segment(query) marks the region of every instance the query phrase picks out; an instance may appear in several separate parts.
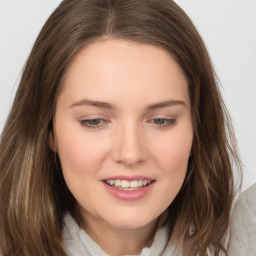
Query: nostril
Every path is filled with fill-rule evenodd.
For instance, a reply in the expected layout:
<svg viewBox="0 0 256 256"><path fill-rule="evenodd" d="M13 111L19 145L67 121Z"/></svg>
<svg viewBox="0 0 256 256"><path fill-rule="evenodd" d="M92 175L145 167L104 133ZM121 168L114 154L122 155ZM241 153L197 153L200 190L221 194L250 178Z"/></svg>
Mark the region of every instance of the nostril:
<svg viewBox="0 0 256 256"><path fill-rule="evenodd" d="M114 158L116 162L122 163L128 166L133 166L142 163L146 160L146 154L144 150L145 149L133 148L128 148L127 146L122 148L117 149L115 153L114 154Z"/></svg>

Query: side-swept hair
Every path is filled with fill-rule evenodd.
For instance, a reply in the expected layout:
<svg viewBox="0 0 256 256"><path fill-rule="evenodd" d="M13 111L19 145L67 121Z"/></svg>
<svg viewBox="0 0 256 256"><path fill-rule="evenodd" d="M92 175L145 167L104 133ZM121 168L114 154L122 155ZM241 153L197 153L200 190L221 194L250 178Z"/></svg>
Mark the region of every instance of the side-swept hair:
<svg viewBox="0 0 256 256"><path fill-rule="evenodd" d="M216 77L207 51L201 38L188 16L172 0L64 0L47 20L40 33L28 58L12 108L1 136L0 151L0 250L4 256L53 256L66 255L61 238L63 215L68 210L72 212L74 200L64 181L58 157L51 150L48 144L49 134L53 127L53 119L55 112L56 100L61 89L63 77L76 53L87 45L96 41L112 38L133 41L138 43L154 45L163 48L175 59L182 69L188 83L192 109L192 117L194 136L192 150L185 181L178 195L169 207L170 241L182 250L184 255L194 256L199 255L219 255L221 251L225 251L224 242L228 227L231 207L234 195L234 182L232 168L240 169L240 163L236 151L235 141L229 116L218 89ZM188 231L192 223L195 227L193 234Z"/></svg>

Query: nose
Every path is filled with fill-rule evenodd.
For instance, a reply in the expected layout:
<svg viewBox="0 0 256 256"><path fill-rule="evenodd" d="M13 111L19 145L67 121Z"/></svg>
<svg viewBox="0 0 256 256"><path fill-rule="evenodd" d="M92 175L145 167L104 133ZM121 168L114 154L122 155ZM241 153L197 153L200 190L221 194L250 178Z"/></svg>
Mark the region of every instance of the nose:
<svg viewBox="0 0 256 256"><path fill-rule="evenodd" d="M116 134L114 150L113 151L113 158L115 162L120 163L128 167L132 167L136 165L140 164L146 161L147 157L147 146L144 134L143 133L142 129L141 129L135 125L131 125L124 126L119 129Z"/></svg>

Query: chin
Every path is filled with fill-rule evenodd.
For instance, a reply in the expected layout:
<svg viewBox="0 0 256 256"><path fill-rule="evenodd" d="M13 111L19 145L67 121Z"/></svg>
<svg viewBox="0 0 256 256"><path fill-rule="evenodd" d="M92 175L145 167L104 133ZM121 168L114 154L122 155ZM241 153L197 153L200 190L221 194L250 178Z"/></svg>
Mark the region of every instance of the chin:
<svg viewBox="0 0 256 256"><path fill-rule="evenodd" d="M113 214L111 219L108 221L110 224L116 228L121 229L139 229L151 224L153 222L160 216L158 215L156 216L152 214L152 215L149 216L148 214L134 214L125 213L121 214Z"/></svg>

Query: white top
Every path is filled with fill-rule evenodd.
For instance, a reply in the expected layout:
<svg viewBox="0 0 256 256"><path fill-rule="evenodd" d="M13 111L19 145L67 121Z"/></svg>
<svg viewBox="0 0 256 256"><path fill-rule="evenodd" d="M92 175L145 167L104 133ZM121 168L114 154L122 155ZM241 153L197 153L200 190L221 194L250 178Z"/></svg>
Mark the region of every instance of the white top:
<svg viewBox="0 0 256 256"><path fill-rule="evenodd" d="M79 228L79 227L75 221L68 212L65 216L64 220L63 239L65 248L69 256L108 256L89 236L84 230ZM174 253L174 249L172 246L168 246L166 250L164 250L167 242L168 230L165 226L164 228L160 228L157 232L155 236L154 242L150 248L144 248L139 256L173 256L171 255L180 256L176 253Z"/></svg>
<svg viewBox="0 0 256 256"><path fill-rule="evenodd" d="M242 193L240 197L235 204L231 220L231 226L229 248L229 256L256 256L256 183L248 189Z"/></svg>

